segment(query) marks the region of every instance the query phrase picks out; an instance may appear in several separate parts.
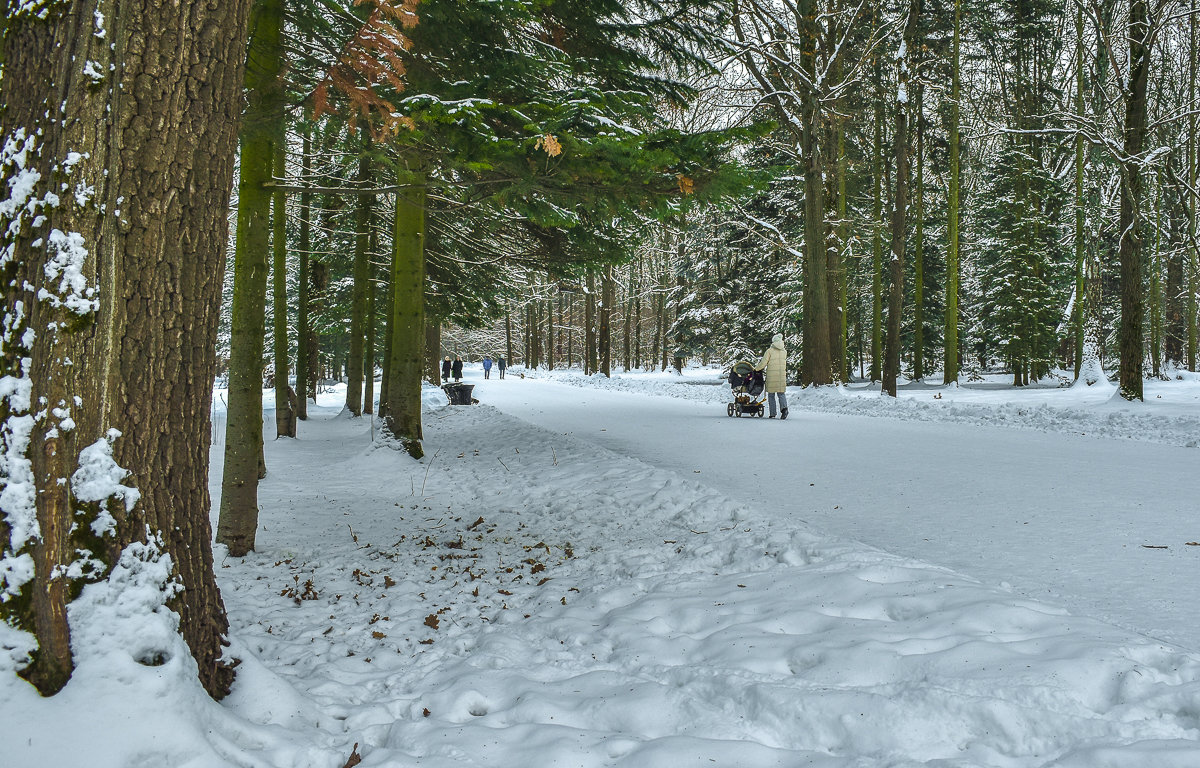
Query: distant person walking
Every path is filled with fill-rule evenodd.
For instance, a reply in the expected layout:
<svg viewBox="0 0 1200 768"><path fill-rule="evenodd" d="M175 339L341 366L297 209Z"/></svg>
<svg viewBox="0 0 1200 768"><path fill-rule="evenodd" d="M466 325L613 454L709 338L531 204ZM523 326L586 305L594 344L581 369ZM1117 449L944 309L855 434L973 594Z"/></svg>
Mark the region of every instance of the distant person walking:
<svg viewBox="0 0 1200 768"><path fill-rule="evenodd" d="M765 372L765 389L768 396L769 418L776 418L777 400L781 420L787 418L788 410L785 391L786 387L786 360L787 354L784 346L782 334L777 333L772 338L772 342L764 354L760 362L754 369Z"/></svg>
<svg viewBox="0 0 1200 768"><path fill-rule="evenodd" d="M454 362L452 364L452 374L455 382L461 381L463 374L463 362L460 356L455 356Z"/></svg>
<svg viewBox="0 0 1200 768"><path fill-rule="evenodd" d="M500 379L504 379L507 366L507 359L503 356L499 356L497 360L497 366Z"/></svg>
<svg viewBox="0 0 1200 768"><path fill-rule="evenodd" d="M484 378L489 379L492 366L493 362L490 355L485 355L482 362L484 373Z"/></svg>
<svg viewBox="0 0 1200 768"><path fill-rule="evenodd" d="M443 382L449 381L452 369L452 364L450 356L446 356L443 361L441 367L441 375Z"/></svg>

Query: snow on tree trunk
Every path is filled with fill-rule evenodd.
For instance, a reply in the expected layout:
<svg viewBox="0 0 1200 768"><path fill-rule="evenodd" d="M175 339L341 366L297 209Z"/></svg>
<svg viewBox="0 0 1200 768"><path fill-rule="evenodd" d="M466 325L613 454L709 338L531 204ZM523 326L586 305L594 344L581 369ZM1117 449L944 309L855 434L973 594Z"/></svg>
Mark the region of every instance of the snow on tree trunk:
<svg viewBox="0 0 1200 768"><path fill-rule="evenodd" d="M245 0L214 7L115 1L98 6L84 3L25 4L5 21L3 103L0 119L0 168L6 192L0 203L0 267L11 286L5 301L2 454L3 547L0 553L0 611L6 620L33 633L39 648L22 673L46 695L63 688L73 668L72 633L82 640L106 632L85 613L77 617L66 609L86 581L106 581L122 554L154 542L183 591L162 587L161 599L179 614L179 630L198 663L201 684L215 697L227 693L233 673L221 660L227 623L212 568L208 458L217 322L248 10Z"/></svg>

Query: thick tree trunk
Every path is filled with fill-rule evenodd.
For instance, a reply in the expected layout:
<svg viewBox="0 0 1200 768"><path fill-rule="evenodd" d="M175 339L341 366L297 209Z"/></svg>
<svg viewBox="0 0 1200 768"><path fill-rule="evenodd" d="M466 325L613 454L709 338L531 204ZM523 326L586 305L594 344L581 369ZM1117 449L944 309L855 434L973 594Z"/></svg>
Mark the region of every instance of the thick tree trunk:
<svg viewBox="0 0 1200 768"><path fill-rule="evenodd" d="M423 177L417 176L409 186L397 193L393 234L392 289L392 350L389 379L387 427L392 436L401 442L407 452L415 458L422 458L421 387L424 350L425 316L424 296L425 270L424 250L426 189Z"/></svg>
<svg viewBox="0 0 1200 768"><path fill-rule="evenodd" d="M943 378L945 384L957 383L959 370L958 323L959 241L960 169L959 102L961 94L960 75L961 0L954 0L954 23L952 37L952 75L950 105L949 168L949 191L947 233L947 253L945 283Z"/></svg>
<svg viewBox="0 0 1200 768"><path fill-rule="evenodd" d="M265 185L271 181L276 144L281 141L284 115L282 26L283 0L256 0L251 17L251 48L248 55L245 79L247 104L240 139L240 174L235 255L227 429L217 541L227 546L232 556L241 557L254 548L258 511L257 491L263 452L262 364L265 329L265 299L268 268L268 242L271 195Z"/></svg>
<svg viewBox="0 0 1200 768"><path fill-rule="evenodd" d="M1139 213L1143 184L1141 167L1147 130L1148 110L1147 98L1151 37L1146 0L1129 0L1129 56L1130 66L1123 138L1123 155L1119 217L1121 281L1121 317L1118 337L1120 354L1119 377L1120 395L1127 400L1143 400L1143 316L1144 310L1142 254L1143 245L1139 222Z"/></svg>
<svg viewBox="0 0 1200 768"><path fill-rule="evenodd" d="M111 37L99 37L95 5L67 4L40 20L34 7L6 17L2 44L4 110L0 111L0 177L7 182L22 168L40 174L28 192L43 203L35 220L23 203L0 215L0 249L13 247L3 267L7 289L4 373L13 377L17 390L3 399L5 483L28 482L32 491L28 505L6 504L0 557L32 557L33 582L18 582L13 572L4 572L3 619L34 632L40 648L24 675L47 696L62 688L73 669L66 606L82 583L64 574L87 547L100 564L103 579L121 551L150 534L153 546L170 557L185 591L170 604L180 615L180 630L197 661L202 684L215 698L227 693L233 672L220 661L227 622L213 575L207 475L216 328L237 123L248 2L233 2L219 8L113 1L101 14ZM71 488L82 450L110 443L112 462L129 472L124 484L138 489L89 500ZM115 530L93 537L90 524L102 507L116 518ZM30 414L42 397L60 407ZM95 62L102 79L84 73L84 60ZM62 280L66 267L77 270L81 283ZM66 183L75 193L50 200ZM27 447L13 442L20 433L29 437ZM30 538L12 540L23 529Z"/></svg>
<svg viewBox="0 0 1200 768"><path fill-rule="evenodd" d="M817 39L820 32L819 9L816 0L801 0L799 7L801 18L800 64L807 82L801 94L801 124L802 132L801 151L805 182L804 233L805 246L804 277L804 342L802 350L802 377L805 383L821 385L832 383L831 339L824 210L824 171L818 138L821 131L821 111L820 96L816 89L817 75Z"/></svg>

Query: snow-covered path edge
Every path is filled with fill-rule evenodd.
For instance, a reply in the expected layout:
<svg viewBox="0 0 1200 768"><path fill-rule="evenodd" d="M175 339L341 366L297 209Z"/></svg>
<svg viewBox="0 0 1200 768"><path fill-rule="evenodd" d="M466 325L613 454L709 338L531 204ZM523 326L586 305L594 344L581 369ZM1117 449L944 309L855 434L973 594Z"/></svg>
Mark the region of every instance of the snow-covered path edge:
<svg viewBox="0 0 1200 768"><path fill-rule="evenodd" d="M1200 447L1200 389L1193 380L1185 383L1148 381L1145 403L1127 403L1116 397L1116 388L1109 384L1060 388L1030 387L1019 402L997 402L1007 393L1019 394L1015 389L982 390L971 387L937 387L914 384L901 388L898 398L879 396L879 387L788 387L789 406L794 410L918 421L945 422L1076 434L1159 443L1193 448ZM524 375L579 387L660 396L717 404L730 402L729 389L718 371L689 369L685 375L636 373L585 376L577 370L529 371ZM1174 394L1183 391L1188 399L1182 406L1176 402L1160 403L1162 392Z"/></svg>

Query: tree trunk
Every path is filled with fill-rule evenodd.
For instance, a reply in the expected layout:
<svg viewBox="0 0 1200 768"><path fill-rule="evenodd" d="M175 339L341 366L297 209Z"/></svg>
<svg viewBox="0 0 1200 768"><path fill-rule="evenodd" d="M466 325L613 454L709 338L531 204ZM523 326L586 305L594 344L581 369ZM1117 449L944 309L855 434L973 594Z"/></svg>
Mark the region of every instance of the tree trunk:
<svg viewBox="0 0 1200 768"><path fill-rule="evenodd" d="M426 314L425 349L424 355L425 367L425 377L428 382L439 387L442 383L441 378L441 323L435 318Z"/></svg>
<svg viewBox="0 0 1200 768"><path fill-rule="evenodd" d="M1086 161L1086 148L1084 135L1080 131L1075 138L1074 240L1075 252L1075 284L1071 320L1073 340L1074 376L1077 381L1081 373L1083 362L1085 303L1086 288L1085 281L1085 265L1087 254L1087 245L1085 239L1086 216L1085 209L1084 184ZM1084 29L1083 4L1076 6L1075 26L1077 47L1075 59L1075 109L1077 114L1084 114L1084 46L1083 37Z"/></svg>
<svg viewBox="0 0 1200 768"><path fill-rule="evenodd" d="M880 53L876 51L874 66L875 92L873 156L872 237L872 318L870 378L871 382L882 381L883 343L883 244L882 232L884 224L883 207L884 164L883 159L884 125L884 95L882 87L882 75L883 67Z"/></svg>
<svg viewBox="0 0 1200 768"><path fill-rule="evenodd" d="M512 314L506 313L505 318L506 347L507 359L508 364L511 365L514 363L511 315Z"/></svg>
<svg viewBox="0 0 1200 768"><path fill-rule="evenodd" d="M954 17L952 39L949 154L949 190L947 232L947 252L945 282L943 377L944 384L957 383L959 370L958 325L959 237L960 173L960 139L959 132L960 114L959 101L961 96L960 75L961 0L954 0Z"/></svg>
<svg viewBox="0 0 1200 768"><path fill-rule="evenodd" d="M923 85L918 79L914 89L916 97L915 108L916 158L916 169L914 203L914 283L913 362L914 380L922 381L925 375L924 364L924 303L925 286L924 263L924 224L925 216L924 193L924 152ZM921 49L921 41L918 41L918 54Z"/></svg>
<svg viewBox="0 0 1200 768"><path fill-rule="evenodd" d="M821 128L821 112L820 95L817 91L817 39L820 32L819 9L816 0L801 0L799 7L801 16L800 65L807 81L800 95L802 136L801 151L805 182L804 238L805 242L804 283L804 343L802 349L802 377L806 383L821 385L833 383L830 341L830 319L825 234L823 180L824 169L818 139Z"/></svg>
<svg viewBox="0 0 1200 768"><path fill-rule="evenodd" d="M293 405L294 398L289 382L288 357L287 253L286 230L286 193L277 190L273 195L272 242L274 369L277 437L297 437L297 415ZM275 164L277 177L286 179L286 152L284 144L281 140L275 147L276 157Z"/></svg>
<svg viewBox="0 0 1200 768"><path fill-rule="evenodd" d="M0 617L35 634L39 651L22 673L46 696L61 690L73 670L66 608L84 582L69 572L89 550L98 569L88 580L106 579L119 553L137 541L170 558L184 591L168 604L180 615L180 630L196 659L201 682L214 698L227 694L234 673L220 661L227 621L213 575L207 477L214 356L244 51L247 1L213 8L114 1L105 7L111 38L98 37L95 6L68 3L37 19L37 9L9 9L0 46L5 64L0 122L0 178L9 183L22 169L41 175L19 190L6 183L12 207L0 213L0 250L12 249L0 269L6 282L4 373L13 378L0 406L3 417L4 484L29 483L30 495L5 504L0 555L33 565L32 582L3 569ZM100 450L111 470L126 473L125 488L94 499L72 484L84 449ZM100 536L92 534L103 509L117 524ZM95 62L103 78L85 74L82 60ZM20 196L42 202L35 218ZM59 407L29 412L42 399ZM66 184L75 191L53 200Z"/></svg>
<svg viewBox="0 0 1200 768"><path fill-rule="evenodd" d="M390 400L390 377L392 353L394 293L391 280L391 270L389 270L386 284L385 323L383 358L378 414L379 418L385 418L388 413L388 404ZM440 362L435 363L435 369L440 370ZM435 378L434 383L440 383Z"/></svg>
<svg viewBox="0 0 1200 768"><path fill-rule="evenodd" d="M370 278L369 263L369 241L374 199L371 195L361 194L355 196L355 242L349 350L347 369L346 407L354 417L361 416L363 408L364 341L366 336L368 295ZM360 186L369 187L373 180L373 172L369 149L369 131L365 126L362 130L362 153L359 160L358 181Z"/></svg>
<svg viewBox="0 0 1200 768"><path fill-rule="evenodd" d="M257 489L262 467L263 435L262 391L262 364L265 329L265 299L268 268L270 194L265 185L271 181L276 144L282 140L284 115L282 24L283 20L283 0L255 0L250 21L250 46L245 73L246 105L240 140L240 170L232 313L228 416L217 541L227 546L232 557L242 557L254 548L258 511Z"/></svg>
<svg viewBox="0 0 1200 768"><path fill-rule="evenodd" d="M296 379L297 401L296 415L299 420L307 420L308 384L311 377L311 369L315 362L309 356L310 321L309 316L309 253L311 249L311 227L309 218L311 214L311 193L308 188L311 171L311 146L310 129L306 123L303 129L301 168L301 182L304 186L299 202L299 229L297 291L297 334Z"/></svg>
<svg viewBox="0 0 1200 768"><path fill-rule="evenodd" d="M1148 225L1153 227L1154 235L1154 249L1150 259L1149 292L1149 313L1150 335L1149 351L1153 375L1157 377L1161 376L1161 370L1164 311L1164 301L1161 277L1162 269L1161 237L1162 229L1162 211L1161 207L1162 187L1160 177L1155 186L1155 195L1154 218Z"/></svg>
<svg viewBox="0 0 1200 768"><path fill-rule="evenodd" d="M389 380L387 427L393 437L401 442L407 452L415 458L422 458L421 388L424 348L425 320L424 294L425 274L424 246L426 189L423 176L417 176L411 185L397 193L393 237L392 287L393 292L392 337L392 351Z"/></svg>
<svg viewBox="0 0 1200 768"><path fill-rule="evenodd" d="M310 307L313 317L320 317L327 310L329 277L327 264L319 260L310 260ZM309 376L306 385L307 397L315 400L319 381L325 372L320 356L321 346L321 335L311 324L306 342L308 348Z"/></svg>
<svg viewBox="0 0 1200 768"><path fill-rule="evenodd" d="M601 302L599 313L599 371L606 377L611 377L612 359L612 311L615 300L615 284L612 272L612 265L607 265L602 273Z"/></svg>
<svg viewBox="0 0 1200 768"><path fill-rule="evenodd" d="M586 279L585 304L585 364L584 369L585 375L592 375L597 371L598 363L596 328L596 288L594 270L588 269Z"/></svg>
<svg viewBox="0 0 1200 768"><path fill-rule="evenodd" d="M1199 333L1197 303L1200 295L1200 248L1197 243L1197 170L1198 166L1197 147L1197 115L1194 108L1189 115L1188 126L1187 156L1189 193L1187 197L1188 225L1187 251L1189 267L1187 281L1187 368L1194 373L1197 369ZM1197 97L1197 62L1198 54L1197 33L1197 12L1195 0L1191 0L1189 7L1189 50L1188 103L1195 106Z"/></svg>
<svg viewBox="0 0 1200 768"><path fill-rule="evenodd" d="M1146 0L1129 0L1129 59L1130 65L1123 139L1119 222L1121 279L1121 317L1118 337L1120 357L1119 376L1120 395L1127 400L1143 400L1143 314L1144 310L1142 257L1143 243L1138 223L1143 184L1141 167L1147 130L1148 112L1147 96L1150 61L1151 26L1148 17Z"/></svg>
<svg viewBox="0 0 1200 768"><path fill-rule="evenodd" d="M892 251L891 262L891 274L883 380L883 391L894 398L897 393L897 379L899 374L901 318L903 299L903 271L906 237L906 217L908 201L908 115L907 88L910 80L909 59L918 16L918 0L911 0L907 21L903 34L905 56L897 56L899 75L899 93L897 98L894 143L896 173L891 226Z"/></svg>
<svg viewBox="0 0 1200 768"><path fill-rule="evenodd" d="M371 264L368 258L367 298L366 305L366 329L363 354L363 375L364 383L363 412L369 415L373 413L375 396L374 387L376 360L375 350L376 328L376 287ZM375 254L377 247L377 239L374 228L372 227L369 254Z"/></svg>

